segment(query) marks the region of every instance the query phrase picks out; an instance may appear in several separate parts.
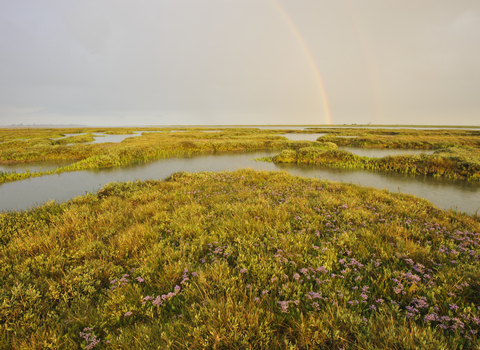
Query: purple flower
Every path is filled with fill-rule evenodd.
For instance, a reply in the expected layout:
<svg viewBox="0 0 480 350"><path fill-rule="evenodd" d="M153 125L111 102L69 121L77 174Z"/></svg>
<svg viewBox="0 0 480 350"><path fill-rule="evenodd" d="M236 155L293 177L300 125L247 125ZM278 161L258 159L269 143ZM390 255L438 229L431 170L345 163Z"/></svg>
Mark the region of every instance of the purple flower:
<svg viewBox="0 0 480 350"><path fill-rule="evenodd" d="M455 304L449 304L450 308L450 310L456 310L460 308Z"/></svg>
<svg viewBox="0 0 480 350"><path fill-rule="evenodd" d="M315 270L318 272L322 272L320 273L326 274L328 272L326 268L323 266L319 267Z"/></svg>
<svg viewBox="0 0 480 350"><path fill-rule="evenodd" d="M424 318L424 322L435 321L439 318L438 317L436 313L431 313L433 314L427 314Z"/></svg>
<svg viewBox="0 0 480 350"><path fill-rule="evenodd" d="M128 311L130 312L126 312L124 315L124 317L127 317L132 315L132 312Z"/></svg>
<svg viewBox="0 0 480 350"><path fill-rule="evenodd" d="M245 268L243 269L242 270L241 268L240 273L242 273L242 274L247 272L247 269Z"/></svg>
<svg viewBox="0 0 480 350"><path fill-rule="evenodd" d="M295 273L293 277L295 278L293 279L299 280L300 279L300 275L297 273Z"/></svg>
<svg viewBox="0 0 480 350"><path fill-rule="evenodd" d="M280 301L276 302L279 303L282 309L283 314L284 313L288 313L288 307L289 301Z"/></svg>
<svg viewBox="0 0 480 350"><path fill-rule="evenodd" d="M140 283L144 282L144 279L141 277L137 277L136 280Z"/></svg>

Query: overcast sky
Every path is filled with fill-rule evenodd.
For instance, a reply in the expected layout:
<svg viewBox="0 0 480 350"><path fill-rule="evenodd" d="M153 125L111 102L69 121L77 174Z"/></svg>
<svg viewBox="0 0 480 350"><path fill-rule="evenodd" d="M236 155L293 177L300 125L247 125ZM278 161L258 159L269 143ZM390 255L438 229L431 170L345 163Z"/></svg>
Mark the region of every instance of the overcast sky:
<svg viewBox="0 0 480 350"><path fill-rule="evenodd" d="M106 125L239 124L310 124L343 123L480 125L480 0L141 0L137 1L117 0L0 0L0 125L27 123Z"/></svg>

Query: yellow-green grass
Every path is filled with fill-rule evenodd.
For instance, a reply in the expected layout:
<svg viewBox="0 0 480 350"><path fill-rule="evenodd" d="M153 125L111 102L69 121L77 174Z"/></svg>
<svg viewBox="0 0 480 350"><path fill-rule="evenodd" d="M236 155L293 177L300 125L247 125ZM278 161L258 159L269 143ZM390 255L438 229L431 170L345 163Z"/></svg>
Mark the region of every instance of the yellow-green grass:
<svg viewBox="0 0 480 350"><path fill-rule="evenodd" d="M318 164L332 167L355 168L374 170L391 171L421 175L440 176L450 178L466 179L476 181L480 181L480 149L476 148L466 147L460 148L454 147L438 150L433 154L408 155L388 156L380 158L361 156L356 155L348 151L336 149L336 145L332 143L323 143L327 146L325 148L317 147L313 148L309 147L296 150L285 150L275 156L255 159L261 161L269 161L279 163Z"/></svg>
<svg viewBox="0 0 480 350"><path fill-rule="evenodd" d="M332 159L323 159L320 163L332 166L355 167L427 174L476 179L477 175L478 152L480 141L480 132L473 130L433 130L343 129L339 128L325 129L309 129L309 132L329 132L326 136L319 138L318 142L308 141L290 141L278 134L305 132L300 130L283 130L279 129L263 130L252 128L217 128L220 132L204 133L209 129L200 127L188 128L91 128L69 129L0 129L0 158L0 163L24 163L32 161L63 160L77 160L74 164L51 171L22 173L10 172L0 172L0 183L34 177L70 171L94 169L147 162L166 157L186 157L200 153L233 152L273 149L294 151L306 147L330 148L332 144L366 147L401 148L447 148L453 145L459 145L467 150L462 155L457 147L455 154L420 157L398 157L382 161L373 161L338 151L332 153ZM130 134L143 131L158 131L126 139L119 143L88 144L98 133L117 134ZM83 133L85 134L59 139L55 139L70 133ZM337 135L352 136L356 134L360 138L341 138ZM300 162L306 161L304 156ZM180 129L184 132L174 132Z"/></svg>
<svg viewBox="0 0 480 350"><path fill-rule="evenodd" d="M188 174L180 172L163 181L110 183L95 195L89 194L62 204L49 203L30 211L0 214L0 348L9 349L101 349L340 349L471 349L479 347L478 334L480 319L480 218L476 216L441 210L424 200L412 196L357 186L297 177L280 172L260 172L241 170L234 172Z"/></svg>
<svg viewBox="0 0 480 350"><path fill-rule="evenodd" d="M119 143L81 144L92 140L92 134L74 136L58 140L38 137L23 141L8 141L0 146L0 162L7 163L25 163L31 161L54 160L78 160L73 164L50 171L21 173L11 172L0 172L0 183L33 177L72 171L94 169L140 163L168 157L186 157L201 153L232 152L268 149L295 149L308 146L317 146L322 147L320 143L313 141L289 141L285 137L276 135L272 132L265 132L257 129L249 130L234 130L212 133L207 133L200 131L145 133L138 137L128 138ZM66 144L76 142L73 146Z"/></svg>
<svg viewBox="0 0 480 350"><path fill-rule="evenodd" d="M318 138L318 142L331 142L341 146L346 146L370 148L394 148L417 149L437 149L458 146L467 146L480 148L480 131L464 130L415 130L411 129L407 130L369 129L365 130L349 129L346 130L337 129L333 130L317 130L315 131L329 133L322 137Z"/></svg>

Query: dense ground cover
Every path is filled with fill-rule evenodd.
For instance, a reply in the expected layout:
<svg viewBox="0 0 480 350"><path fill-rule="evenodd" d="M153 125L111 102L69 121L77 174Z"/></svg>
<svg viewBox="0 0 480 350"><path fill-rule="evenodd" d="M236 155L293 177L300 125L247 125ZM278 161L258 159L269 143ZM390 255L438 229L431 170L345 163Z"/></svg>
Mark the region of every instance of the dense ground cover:
<svg viewBox="0 0 480 350"><path fill-rule="evenodd" d="M0 348L127 349L201 348L324 349L469 349L479 347L478 333L480 324L480 220L478 216L440 210L425 200L407 195L357 186L291 176L285 173L243 170L234 172L188 174L178 173L163 181L111 183L96 194L89 194L61 204L50 203L30 211L0 214Z"/></svg>
<svg viewBox="0 0 480 350"><path fill-rule="evenodd" d="M332 166L382 170L477 180L480 179L480 130L434 130L343 128L310 128L306 130L288 130L276 129L262 130L254 128L218 128L217 132L205 132L209 128L179 128L174 130L166 128L93 128L67 129L0 129L0 159L0 163L13 163L50 160L76 160L73 164L48 171L27 172L21 173L0 171L0 183L33 177L72 171L105 168L147 162L166 157L186 157L202 153L231 152L272 149L287 151L275 161L322 164ZM360 157L344 151L323 152L321 158L318 150L314 152L296 151L305 147L331 148L332 144L361 147L438 149L435 155L385 157L381 159ZM139 137L128 138L119 143L104 143L86 144L93 140L93 136L103 133L110 134L130 134L144 131L157 131L153 133L144 133ZM325 136L318 138L317 142L309 141L290 141L279 135L286 133L311 133L326 132ZM59 138L72 133L84 134Z"/></svg>
<svg viewBox="0 0 480 350"><path fill-rule="evenodd" d="M341 146L346 146L372 148L388 148L423 149L437 149L458 146L480 147L480 130L461 130L449 129L429 130L407 129L377 129L339 128L329 129L326 128L322 129L311 129L312 131L329 134L318 139L319 142L331 142Z"/></svg>
<svg viewBox="0 0 480 350"><path fill-rule="evenodd" d="M345 150L338 150L336 144L324 142L325 147L308 147L295 150L285 150L276 156L260 158L258 160L282 163L316 164L334 167L351 168L400 172L421 175L441 176L451 178L466 179L476 181L480 181L480 148L467 147L452 147L438 150L433 154L408 155L388 156L380 158L373 157L359 156Z"/></svg>
<svg viewBox="0 0 480 350"><path fill-rule="evenodd" d="M4 138L11 137L6 142L0 145L0 162L9 163L63 159L78 160L73 164L50 171L18 173L14 172L0 172L0 183L33 177L71 171L104 168L145 162L168 157L184 157L196 154L233 151L245 151L263 149L283 149L288 148L295 149L317 143L312 141L289 141L285 137L276 135L274 131L263 131L256 129L230 129L224 132L206 133L199 129L187 129L183 132L171 132L167 129L162 132L146 133L139 137L128 138L119 143L109 143L83 144L93 140L92 136L102 132L113 134L133 132L131 130L101 129L74 129L78 132L87 132L86 135L71 136L63 139L53 139L59 136L59 131L53 133L45 130L43 135L36 129L34 135L23 142L11 135L12 130L5 130ZM19 130L15 137L28 137L28 132ZM64 135L72 130L60 130Z"/></svg>

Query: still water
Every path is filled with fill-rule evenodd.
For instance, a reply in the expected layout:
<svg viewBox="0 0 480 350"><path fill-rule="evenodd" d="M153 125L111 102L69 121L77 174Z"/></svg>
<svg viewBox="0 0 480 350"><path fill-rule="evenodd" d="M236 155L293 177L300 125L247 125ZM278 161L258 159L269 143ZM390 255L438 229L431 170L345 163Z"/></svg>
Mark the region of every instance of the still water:
<svg viewBox="0 0 480 350"><path fill-rule="evenodd" d="M425 153L426 154L433 154L434 150L407 149L384 149L366 148L343 146L339 146L338 149L348 151L357 155L362 156L375 157L379 158L387 156L406 155L412 155ZM299 141L303 140L310 141L316 141L320 137L321 137L327 134L323 133L319 133L307 134L295 133L293 134L284 134L280 135L283 136L290 140L294 140Z"/></svg>
<svg viewBox="0 0 480 350"><path fill-rule="evenodd" d="M12 172L14 171L18 173L22 172L26 172L27 168L30 172L41 171L46 171L53 170L59 167L67 166L77 161L73 160L52 160L50 161L42 161L22 163L10 164L0 164L0 171L7 172Z"/></svg>
<svg viewBox="0 0 480 350"><path fill-rule="evenodd" d="M338 149L348 151L352 153L360 156L375 157L379 158L387 156L407 155L426 154L433 154L434 150L410 149L381 149L363 148L355 147L339 146Z"/></svg>
<svg viewBox="0 0 480 350"><path fill-rule="evenodd" d="M87 192L95 192L110 182L155 179L162 179L177 171L185 171L189 172L234 170L242 168L251 168L257 170L283 170L295 175L325 179L341 182L359 184L392 191L413 194L427 199L439 207L446 209L453 208L461 212L474 213L480 208L480 183L401 174L358 170L328 168L311 165L279 164L251 161L255 158L277 154L277 151L257 151L249 153L205 155L188 158L174 158L155 161L151 163L119 168L113 168L94 171L83 171L73 172L28 179L9 183L0 184L0 211L29 209L33 206L42 204L52 199L61 202L76 196L83 195Z"/></svg>
<svg viewBox="0 0 480 350"><path fill-rule="evenodd" d="M103 143L109 142L118 143L129 137L136 137L141 136L140 132L136 134L117 134L119 135L103 134L94 136L95 140L91 142L85 143L83 144Z"/></svg>
<svg viewBox="0 0 480 350"><path fill-rule="evenodd" d="M283 134L279 136L283 136L290 140L301 141L316 141L318 138L323 136L327 134L325 133L320 133L304 134L296 133L293 133L289 134Z"/></svg>

